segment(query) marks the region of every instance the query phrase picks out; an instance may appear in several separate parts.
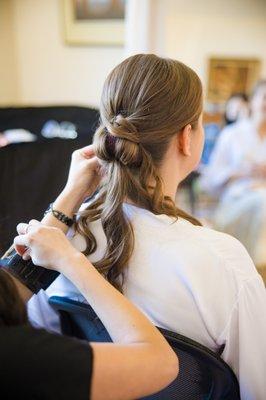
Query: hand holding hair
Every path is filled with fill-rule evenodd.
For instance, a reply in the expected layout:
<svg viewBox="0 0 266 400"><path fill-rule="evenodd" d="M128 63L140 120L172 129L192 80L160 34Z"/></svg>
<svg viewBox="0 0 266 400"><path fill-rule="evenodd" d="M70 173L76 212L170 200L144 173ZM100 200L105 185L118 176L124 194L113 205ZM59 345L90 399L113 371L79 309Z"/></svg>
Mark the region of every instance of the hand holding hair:
<svg viewBox="0 0 266 400"><path fill-rule="evenodd" d="M93 145L89 145L77 150L72 153L72 158L67 182L64 190L71 192L79 192L84 201L85 196L90 196L96 189L101 179L100 170L100 164L98 159L95 155Z"/></svg>
<svg viewBox="0 0 266 400"><path fill-rule="evenodd" d="M31 220L29 224L21 223L16 227L19 234L14 240L15 250L21 255L24 260L31 258L33 263L36 265L40 265L49 269L54 269L62 273L61 268L64 269L64 266L68 264L70 258L79 252L70 244L70 243L63 232L57 228L44 226L39 222L35 220Z"/></svg>
<svg viewBox="0 0 266 400"><path fill-rule="evenodd" d="M77 150L72 153L72 158L67 182L63 190L54 202L53 205L53 209L59 211L70 219L74 218L75 214L79 209L84 200L95 192L102 178L101 167L98 158L95 156L94 147L90 145ZM53 214L51 211L44 216L42 221L45 225L57 227L66 233L69 228L64 222L60 222Z"/></svg>

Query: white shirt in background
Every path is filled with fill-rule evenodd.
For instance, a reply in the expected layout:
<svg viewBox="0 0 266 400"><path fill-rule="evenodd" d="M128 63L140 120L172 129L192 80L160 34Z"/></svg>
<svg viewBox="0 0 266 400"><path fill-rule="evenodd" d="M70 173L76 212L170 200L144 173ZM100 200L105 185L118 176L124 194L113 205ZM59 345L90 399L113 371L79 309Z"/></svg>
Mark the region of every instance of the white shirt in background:
<svg viewBox="0 0 266 400"><path fill-rule="evenodd" d="M261 138L258 134L250 119L245 119L228 126L223 129L220 134L209 161L209 165L204 170L200 182L202 188L211 193L218 196L222 194L221 200L233 199L239 196L244 195L247 190L252 190L252 186L260 184L266 188L266 184L265 179L260 179L249 176L251 171L252 167L266 164L266 138ZM228 184L227 183L230 178L241 174L242 177L234 180Z"/></svg>
<svg viewBox="0 0 266 400"><path fill-rule="evenodd" d="M266 269L266 179L252 176L251 172L253 168L266 165L266 138L261 138L257 132L254 125L251 120L245 119L224 128L219 137L217 143L211 156L209 165L204 170L200 182L201 187L218 198L219 196L219 202L212 219L213 224L218 230L232 235L240 240L248 251L256 265L262 269Z"/></svg>

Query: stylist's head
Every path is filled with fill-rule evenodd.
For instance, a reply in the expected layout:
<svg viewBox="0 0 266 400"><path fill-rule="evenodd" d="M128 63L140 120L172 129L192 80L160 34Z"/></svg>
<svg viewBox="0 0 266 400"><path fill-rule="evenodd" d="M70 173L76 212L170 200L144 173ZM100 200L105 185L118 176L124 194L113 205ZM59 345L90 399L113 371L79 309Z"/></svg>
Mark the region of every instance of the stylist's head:
<svg viewBox="0 0 266 400"><path fill-rule="evenodd" d="M25 324L27 321L27 314L25 306L11 277L4 271L0 269L0 326L11 326Z"/></svg>

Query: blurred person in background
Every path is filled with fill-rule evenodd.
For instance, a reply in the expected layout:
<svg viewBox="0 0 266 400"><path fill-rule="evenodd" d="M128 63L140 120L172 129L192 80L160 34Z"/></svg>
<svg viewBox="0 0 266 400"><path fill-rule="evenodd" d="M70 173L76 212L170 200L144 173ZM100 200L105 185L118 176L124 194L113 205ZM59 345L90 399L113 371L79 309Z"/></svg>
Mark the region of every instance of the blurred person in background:
<svg viewBox="0 0 266 400"><path fill-rule="evenodd" d="M239 92L240 93L233 93L228 99L225 104L224 109L224 113L222 116L222 120L220 120L221 115L219 113L219 119L216 121L208 121L204 123L205 139L203 152L200 165L199 164L198 170L199 174L204 173L204 169L208 167L209 162L210 158L219 136L227 132L228 129L231 129L231 125L247 117L249 113L249 106L247 94Z"/></svg>
<svg viewBox="0 0 266 400"><path fill-rule="evenodd" d="M224 120L224 125L226 126L232 124L241 120L242 119L247 117L249 112L248 96L244 93L235 93L230 96L225 105Z"/></svg>
<svg viewBox="0 0 266 400"><path fill-rule="evenodd" d="M201 186L216 197L221 198L214 217L214 226L219 230L231 234L240 240L246 247L258 268L265 274L266 270L266 80L261 80L256 85L250 98L250 117L242 118L237 122L228 126L221 133L211 157L209 165L205 170L201 182Z"/></svg>

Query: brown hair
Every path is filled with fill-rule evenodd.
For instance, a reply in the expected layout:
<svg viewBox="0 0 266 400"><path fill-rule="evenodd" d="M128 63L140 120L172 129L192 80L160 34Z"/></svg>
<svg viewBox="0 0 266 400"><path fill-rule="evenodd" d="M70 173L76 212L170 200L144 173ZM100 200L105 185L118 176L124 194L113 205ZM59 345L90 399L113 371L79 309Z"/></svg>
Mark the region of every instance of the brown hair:
<svg viewBox="0 0 266 400"><path fill-rule="evenodd" d="M22 300L19 294L15 284L10 276L4 270L0 269L0 326L9 326L26 324L28 320L27 317L27 313L25 305Z"/></svg>
<svg viewBox="0 0 266 400"><path fill-rule="evenodd" d="M183 217L195 224L200 225L198 221L176 207L173 200L163 194L163 183L159 173L159 168L163 160L171 139L189 123L195 129L202 110L202 86L199 78L194 71L182 63L174 60L161 58L151 54L140 54L128 58L112 70L105 82L101 99L100 111L101 123L94 136L94 149L97 156L103 163L105 174L98 194L85 211L80 212L76 230L86 238L87 248L84 254L88 255L95 251L97 244L95 238L90 230L89 222L100 219L107 239L107 247L104 257L94 265L117 289L122 290L124 272L134 248L134 236L132 226L123 211L123 202L128 199L137 206L144 208L156 214L165 214L174 218Z"/></svg>

